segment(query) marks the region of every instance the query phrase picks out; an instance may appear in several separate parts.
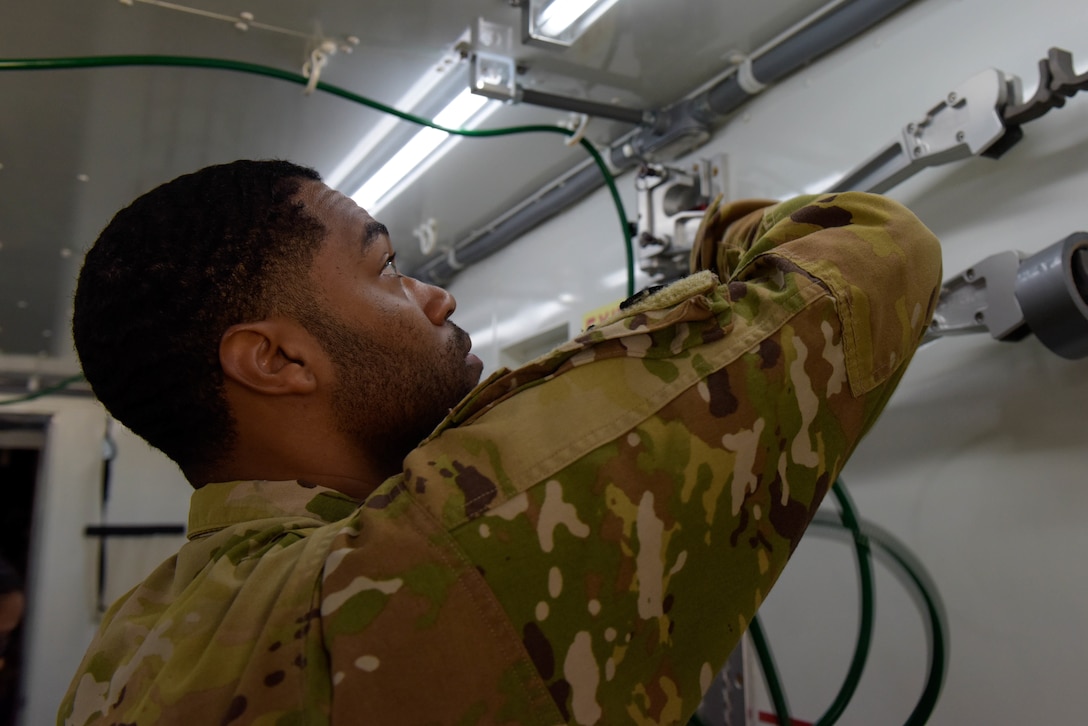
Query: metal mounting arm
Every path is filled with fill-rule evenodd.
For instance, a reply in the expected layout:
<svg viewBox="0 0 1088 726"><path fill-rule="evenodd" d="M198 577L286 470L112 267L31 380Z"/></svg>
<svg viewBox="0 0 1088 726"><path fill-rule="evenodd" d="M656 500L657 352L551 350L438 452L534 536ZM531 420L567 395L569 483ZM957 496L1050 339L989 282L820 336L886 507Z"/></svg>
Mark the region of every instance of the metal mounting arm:
<svg viewBox="0 0 1088 726"><path fill-rule="evenodd" d="M919 120L909 122L901 129L899 137L844 176L826 191L833 192L856 190L879 193L889 189L925 168L979 155L998 158L1023 137L1020 125L1040 117L1052 109L1063 106L1066 98L1088 88L1088 73L1079 76L1074 72L1072 54L1059 48L1051 48L1046 59L1039 61L1039 84L1031 100L1022 101L1022 88L1020 78L991 68L974 76L948 94Z"/></svg>
<svg viewBox="0 0 1088 726"><path fill-rule="evenodd" d="M1006 129L1001 109L1013 95L1015 83L998 70L990 69L971 78L930 109L920 121L909 122L901 129L900 137L847 174L827 191L834 192L857 190L879 193L887 190L925 168L947 163L983 153L1006 134Z"/></svg>

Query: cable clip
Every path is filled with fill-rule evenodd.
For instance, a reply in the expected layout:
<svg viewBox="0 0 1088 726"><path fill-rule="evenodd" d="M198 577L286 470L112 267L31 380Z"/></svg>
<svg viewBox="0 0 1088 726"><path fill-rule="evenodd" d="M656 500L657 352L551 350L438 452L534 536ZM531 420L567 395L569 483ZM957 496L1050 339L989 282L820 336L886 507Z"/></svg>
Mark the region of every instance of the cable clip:
<svg viewBox="0 0 1088 726"><path fill-rule="evenodd" d="M742 90L751 95L755 95L761 92L767 88L767 84L762 83L755 78L752 68L752 58L748 55L738 64L737 73L737 81Z"/></svg>
<svg viewBox="0 0 1088 726"><path fill-rule="evenodd" d="M329 40L325 40L310 52L310 58L303 64L302 74L308 81L304 93L308 95L312 94L320 80L321 73L328 62L329 56L336 53L336 44Z"/></svg>
<svg viewBox="0 0 1088 726"><path fill-rule="evenodd" d="M437 222L435 218L429 218L412 231L413 236L418 240L421 252L425 255L430 255L437 248Z"/></svg>
<svg viewBox="0 0 1088 726"><path fill-rule="evenodd" d="M564 127L571 129L574 133L570 136L566 138L564 142L566 146L571 147L577 146L581 142L585 135L589 120L589 115L582 113L571 115Z"/></svg>

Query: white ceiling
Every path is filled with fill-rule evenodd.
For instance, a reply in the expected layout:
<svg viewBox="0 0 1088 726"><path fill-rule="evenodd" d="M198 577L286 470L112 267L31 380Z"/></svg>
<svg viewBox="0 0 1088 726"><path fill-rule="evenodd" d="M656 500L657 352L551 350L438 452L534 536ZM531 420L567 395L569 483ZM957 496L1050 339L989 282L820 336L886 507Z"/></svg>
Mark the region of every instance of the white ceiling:
<svg viewBox="0 0 1088 726"><path fill-rule="evenodd" d="M306 96L299 85L253 75L211 69L128 67L70 70L0 72L0 374L15 360L37 355L73 366L67 330L72 289L81 255L114 212L151 187L201 166L241 158L288 158L328 174L381 117L377 112L321 92ZM299 32L303 37L252 27L243 33L230 23L133 0L36 0L5 5L0 31L0 54L6 59L137 54L200 56L244 61L298 73L316 37L360 39L353 53L333 55L320 80L391 105L451 50L456 40L480 18L517 28L519 10L505 0L180 0L178 4L231 16L252 12L255 21ZM514 51L525 87L562 95L652 109L669 105L728 69L733 54L748 53L826 3L819 0L623 0L573 47L561 52L517 44ZM565 147L560 136L548 134L465 140L377 216L388 225L409 271L424 261L410 232L425 219L435 218L440 243L454 243L584 159L582 149ZM564 122L568 113L522 105L505 106L487 120L486 127ZM587 129L590 140L605 145L633 128L628 125L594 118Z"/></svg>

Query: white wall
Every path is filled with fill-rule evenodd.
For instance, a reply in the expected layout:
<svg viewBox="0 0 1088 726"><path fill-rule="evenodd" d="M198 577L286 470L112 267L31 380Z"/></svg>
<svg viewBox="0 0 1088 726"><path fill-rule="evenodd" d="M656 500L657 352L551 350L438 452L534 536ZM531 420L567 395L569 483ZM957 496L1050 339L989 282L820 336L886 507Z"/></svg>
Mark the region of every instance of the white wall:
<svg viewBox="0 0 1088 726"><path fill-rule="evenodd" d="M96 629L99 617L97 602L98 540L84 536L85 526L98 524L185 523L191 489L174 464L117 423L111 426L117 452L112 466L110 503L103 519L101 508L103 439L108 423L106 412L92 399L50 396L2 408L4 414L49 414L45 447L40 459L29 567L23 674L25 703L19 722L25 726L54 723L60 701ZM132 586L180 546L183 536L109 540L107 598L112 600Z"/></svg>
<svg viewBox="0 0 1088 726"><path fill-rule="evenodd" d="M1032 338L1009 345L979 336L938 342L921 350L885 414L843 474L865 517L892 531L923 561L936 582L949 616L951 657L934 724L1082 723L1088 700L1084 684L1088 632L1088 441L1082 415L1088 403L1088 361L1063 361ZM1073 52L1077 71L1088 71L1088 3L1078 0L996 3L991 0L921 0L859 39L754 99L697 155L728 154L733 195L782 197L823 187L890 141L905 122L918 119L956 86L987 66L1020 75L1029 97L1037 84L1037 62L1054 45ZM943 239L946 277L993 253L1009 249L1033 252L1088 226L1088 92L1024 127L1026 138L999 161L972 159L922 173L888 193L911 207ZM501 253L462 273L450 286L460 305L454 319L473 333L477 351L490 367L497 365L499 349L565 321L576 332L583 312L623 297L623 252L609 198L603 189ZM797 719L816 720L830 702L845 671L856 630L857 588L850 550L839 541L808 537L762 611ZM926 668L926 637L919 614L899 583L882 570L878 578L878 617L873 652L858 694L840 723L866 725L903 723L920 691ZM635 215L631 176L620 179L630 219Z"/></svg>

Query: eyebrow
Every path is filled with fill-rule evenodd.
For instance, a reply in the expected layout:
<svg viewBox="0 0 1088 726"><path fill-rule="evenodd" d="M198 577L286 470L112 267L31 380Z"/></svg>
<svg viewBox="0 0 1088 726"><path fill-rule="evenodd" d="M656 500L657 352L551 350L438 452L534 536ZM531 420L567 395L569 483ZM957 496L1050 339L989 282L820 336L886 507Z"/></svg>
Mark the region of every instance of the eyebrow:
<svg viewBox="0 0 1088 726"><path fill-rule="evenodd" d="M365 233L365 238L363 244L364 251L381 238L389 236L388 228L382 223L373 220L366 224Z"/></svg>

